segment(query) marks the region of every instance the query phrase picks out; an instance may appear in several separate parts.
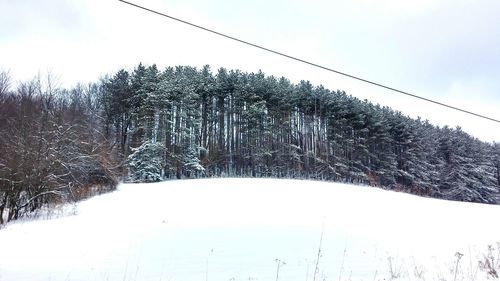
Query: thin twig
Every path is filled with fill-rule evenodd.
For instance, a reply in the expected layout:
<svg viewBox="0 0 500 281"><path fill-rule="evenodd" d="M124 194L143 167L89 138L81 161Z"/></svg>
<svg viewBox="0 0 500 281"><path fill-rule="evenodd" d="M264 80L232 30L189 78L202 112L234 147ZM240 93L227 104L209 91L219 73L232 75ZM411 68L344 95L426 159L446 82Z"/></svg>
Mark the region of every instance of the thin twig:
<svg viewBox="0 0 500 281"><path fill-rule="evenodd" d="M318 270L319 260L321 256L321 252L323 237L324 234L325 218L323 218L322 229L318 250L316 262L315 269L313 277L313 281L316 281L316 276L318 272Z"/></svg>

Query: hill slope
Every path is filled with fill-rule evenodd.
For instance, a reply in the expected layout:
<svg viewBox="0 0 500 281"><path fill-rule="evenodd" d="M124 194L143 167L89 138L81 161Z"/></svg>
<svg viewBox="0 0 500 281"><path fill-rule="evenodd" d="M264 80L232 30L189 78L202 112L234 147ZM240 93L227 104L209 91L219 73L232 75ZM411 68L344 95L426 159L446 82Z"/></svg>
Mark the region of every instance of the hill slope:
<svg viewBox="0 0 500 281"><path fill-rule="evenodd" d="M124 184L119 186L118 191L90 199L76 205L75 214L53 219L13 223L0 231L0 280L275 280L279 265L278 280L312 280L317 266L316 280L386 280L396 277L405 280L453 280L457 251L466 255L459 263L459 274L466 277L475 272L477 281L486 277L485 273L478 269L477 263L489 244L500 240L500 225L494 219L500 217L500 206L443 201L365 187L309 181L257 179L204 179L198 180L172 181L152 184ZM319 245L322 253L317 261Z"/></svg>

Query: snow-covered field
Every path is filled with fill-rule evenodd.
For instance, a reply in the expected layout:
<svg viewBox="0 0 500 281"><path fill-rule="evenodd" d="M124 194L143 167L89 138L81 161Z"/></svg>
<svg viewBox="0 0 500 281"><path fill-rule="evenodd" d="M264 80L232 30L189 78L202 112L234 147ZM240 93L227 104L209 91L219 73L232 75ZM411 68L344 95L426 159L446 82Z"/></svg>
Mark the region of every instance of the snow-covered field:
<svg viewBox="0 0 500 281"><path fill-rule="evenodd" d="M0 230L0 280L156 280L204 281L245 280L391 280L455 280L455 268L459 268L456 280L484 280L488 276L477 266L490 244L496 248L500 238L500 206L441 201L365 187L309 181L256 179L205 179L195 180L171 181L153 184L121 184L118 191L90 199L67 209L70 214L55 218L13 223ZM464 255L457 264L456 251Z"/></svg>

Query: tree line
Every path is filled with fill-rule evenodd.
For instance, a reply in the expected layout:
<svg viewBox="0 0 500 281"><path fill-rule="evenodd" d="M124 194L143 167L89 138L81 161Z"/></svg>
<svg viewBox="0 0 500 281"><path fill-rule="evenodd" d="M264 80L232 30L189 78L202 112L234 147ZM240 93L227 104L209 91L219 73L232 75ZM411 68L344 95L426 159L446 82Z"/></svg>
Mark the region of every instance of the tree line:
<svg viewBox="0 0 500 281"><path fill-rule="evenodd" d="M140 64L131 71L121 70L94 83L63 90L40 78L18 84L14 90L8 73L0 71L0 224L37 210L46 205L85 198L93 194L114 189L118 180L145 182L175 178L212 177L266 177L311 179L364 184L438 198L473 202L496 203L500 187L500 146L496 143L483 142L467 134L459 128L437 127L425 120L409 118L400 112L353 97L340 90L335 91L303 81L295 84L283 77L266 76L263 72L250 73L222 68L213 73L208 65L200 69L187 66L168 67L164 70Z"/></svg>
<svg viewBox="0 0 500 281"><path fill-rule="evenodd" d="M149 66L140 64L132 71L121 70L103 82L102 103L107 139L114 139L115 151L126 164L124 174L133 181L147 181L165 178L205 177L220 176L299 178L366 184L428 196L461 201L495 203L500 186L500 145L487 143L472 137L459 128L437 127L422 119L412 119L397 111L355 98L342 91L334 91L304 81L294 84L284 77L266 76L263 72L249 73L221 68L213 74L208 66L198 69L187 66L169 67L160 72L155 65Z"/></svg>

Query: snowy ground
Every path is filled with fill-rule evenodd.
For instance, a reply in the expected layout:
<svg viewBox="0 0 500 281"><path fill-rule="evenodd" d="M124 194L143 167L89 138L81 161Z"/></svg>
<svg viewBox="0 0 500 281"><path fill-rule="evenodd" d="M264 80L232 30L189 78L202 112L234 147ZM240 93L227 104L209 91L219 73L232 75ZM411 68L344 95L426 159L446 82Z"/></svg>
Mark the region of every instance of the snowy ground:
<svg viewBox="0 0 500 281"><path fill-rule="evenodd" d="M489 243L496 248L500 237L500 206L441 201L365 187L307 181L252 179L205 179L199 180L172 181L154 184L121 184L118 191L79 203L76 208L68 207L69 215L56 218L14 223L0 230L0 280L142 280L218 281L231 280L275 280L279 264L279 280L391 280L455 280L456 252L465 254L458 264L457 280L485 280L487 275L477 267ZM317 261L319 247L322 254ZM314 277L316 265L319 269Z"/></svg>

